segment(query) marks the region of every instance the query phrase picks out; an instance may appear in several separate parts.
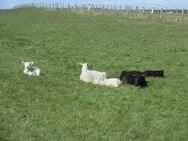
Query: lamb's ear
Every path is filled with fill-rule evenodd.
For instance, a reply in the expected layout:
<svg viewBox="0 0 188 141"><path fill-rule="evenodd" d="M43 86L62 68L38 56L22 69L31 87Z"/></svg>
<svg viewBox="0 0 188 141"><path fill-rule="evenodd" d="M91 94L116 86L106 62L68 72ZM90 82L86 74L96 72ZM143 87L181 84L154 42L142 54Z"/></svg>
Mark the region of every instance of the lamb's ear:
<svg viewBox="0 0 188 141"><path fill-rule="evenodd" d="M26 62L22 61L20 62L23 64Z"/></svg>
<svg viewBox="0 0 188 141"><path fill-rule="evenodd" d="M35 62L30 62L32 64Z"/></svg>

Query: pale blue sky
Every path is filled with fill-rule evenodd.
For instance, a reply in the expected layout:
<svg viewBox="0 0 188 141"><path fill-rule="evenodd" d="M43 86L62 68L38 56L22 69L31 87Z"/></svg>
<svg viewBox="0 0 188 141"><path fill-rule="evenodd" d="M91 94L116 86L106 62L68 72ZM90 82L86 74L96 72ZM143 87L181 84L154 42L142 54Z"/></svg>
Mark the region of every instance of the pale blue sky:
<svg viewBox="0 0 188 141"><path fill-rule="evenodd" d="M46 2L44 3L53 2L60 2L64 4L64 5L71 4L76 4L74 3L81 4L88 4L89 2L92 4L106 4L113 5L111 4L124 5L129 5L134 7L136 6L149 8L153 6L151 5L155 5L156 7L163 8L181 8L188 9L188 0L0 0L0 9L8 9L12 8L16 5L27 3L36 2Z"/></svg>

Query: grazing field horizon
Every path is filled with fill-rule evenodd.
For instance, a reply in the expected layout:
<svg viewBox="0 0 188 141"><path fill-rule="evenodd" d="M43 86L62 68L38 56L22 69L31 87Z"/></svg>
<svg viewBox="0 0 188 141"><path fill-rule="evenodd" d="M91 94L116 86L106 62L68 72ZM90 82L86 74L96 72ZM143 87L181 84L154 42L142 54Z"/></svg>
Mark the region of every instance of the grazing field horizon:
<svg viewBox="0 0 188 141"><path fill-rule="evenodd" d="M0 141L7 141L84 141L182 141L186 141L188 137L187 130L188 132L188 57L188 22L177 22L163 21L155 19L147 19L135 18L119 15L95 14L66 11L31 8L24 9L4 10L0 10L0 109ZM123 70L138 70L142 71L147 70L165 69L165 78L146 78L149 86L142 88L129 85L122 85L117 88L112 88L84 83L79 79L82 67L76 64L86 62L92 65L92 69L106 72L108 78L118 78ZM45 75L37 77L26 76L23 72L24 65L20 61L33 61L35 66L40 68Z"/></svg>

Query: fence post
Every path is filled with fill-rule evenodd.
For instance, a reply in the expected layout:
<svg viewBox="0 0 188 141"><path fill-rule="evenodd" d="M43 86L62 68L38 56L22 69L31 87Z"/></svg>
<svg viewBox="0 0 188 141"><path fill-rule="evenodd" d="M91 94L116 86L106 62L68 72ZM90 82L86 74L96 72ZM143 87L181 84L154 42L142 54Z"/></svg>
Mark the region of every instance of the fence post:
<svg viewBox="0 0 188 141"><path fill-rule="evenodd" d="M176 7L176 15L178 13L178 9Z"/></svg>
<svg viewBox="0 0 188 141"><path fill-rule="evenodd" d="M151 11L151 15L155 14L154 13L154 8L152 7Z"/></svg>
<svg viewBox="0 0 188 141"><path fill-rule="evenodd" d="M143 7L142 10L142 15L144 18L145 11L145 7Z"/></svg>
<svg viewBox="0 0 188 141"><path fill-rule="evenodd" d="M184 9L182 9L182 22L184 19Z"/></svg>
<svg viewBox="0 0 188 141"><path fill-rule="evenodd" d="M92 10L91 9L91 4L89 2L88 7L88 11Z"/></svg>
<svg viewBox="0 0 188 141"><path fill-rule="evenodd" d="M160 20L162 20L163 14L162 16L163 10L161 7L160 14Z"/></svg>

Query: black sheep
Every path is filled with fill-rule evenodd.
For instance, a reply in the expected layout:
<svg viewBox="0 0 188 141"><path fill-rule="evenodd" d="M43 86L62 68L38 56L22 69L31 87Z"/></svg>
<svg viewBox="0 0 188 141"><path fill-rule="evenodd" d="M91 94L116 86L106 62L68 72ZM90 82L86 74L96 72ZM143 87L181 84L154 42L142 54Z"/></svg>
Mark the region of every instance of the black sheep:
<svg viewBox="0 0 188 141"><path fill-rule="evenodd" d="M143 72L139 71L124 71L124 74L126 72L128 74L137 75L141 75L147 77L164 77L164 70L147 70Z"/></svg>
<svg viewBox="0 0 188 141"><path fill-rule="evenodd" d="M143 72L143 75L147 77L164 77L164 70L147 70Z"/></svg>
<svg viewBox="0 0 188 141"><path fill-rule="evenodd" d="M132 72L128 72L124 71L121 73L120 79L122 82L122 83L126 84L130 84L138 86L145 86L146 84L145 77L143 76L142 75L140 72L134 71L134 74L132 70Z"/></svg>

